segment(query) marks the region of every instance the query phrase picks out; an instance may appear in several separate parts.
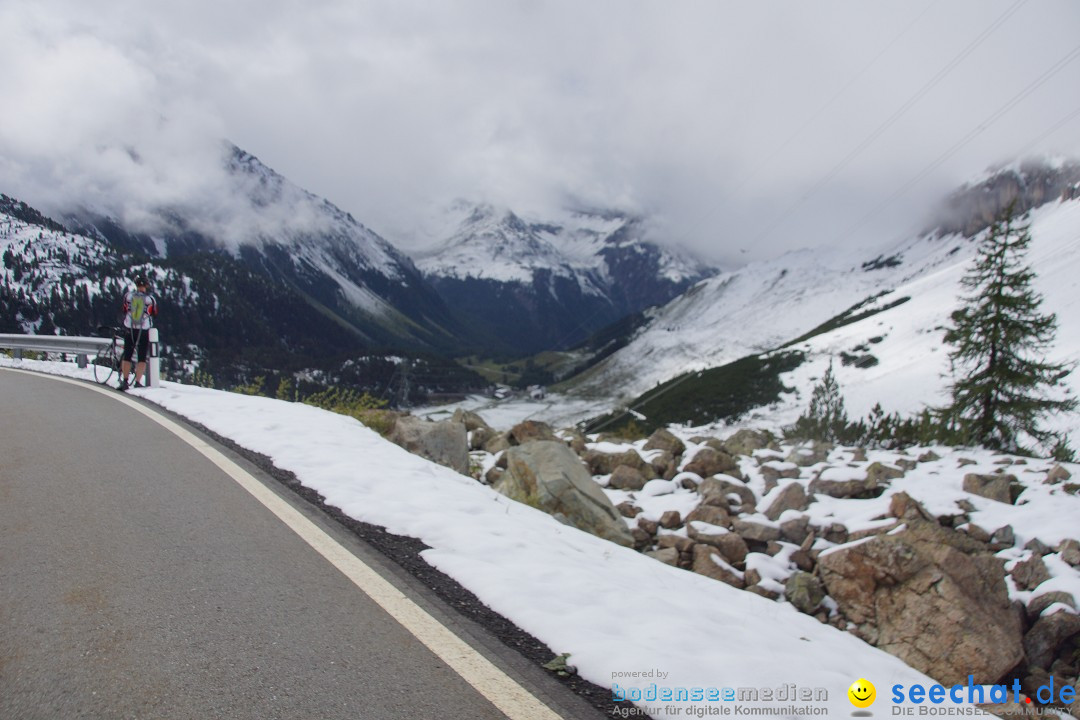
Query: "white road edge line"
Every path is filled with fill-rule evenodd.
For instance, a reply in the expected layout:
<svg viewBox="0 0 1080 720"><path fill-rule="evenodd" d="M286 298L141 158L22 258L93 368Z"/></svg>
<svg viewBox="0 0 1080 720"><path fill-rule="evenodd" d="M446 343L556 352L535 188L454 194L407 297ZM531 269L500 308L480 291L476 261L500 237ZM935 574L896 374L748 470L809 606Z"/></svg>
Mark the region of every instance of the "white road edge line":
<svg viewBox="0 0 1080 720"><path fill-rule="evenodd" d="M117 392L65 377L10 368L5 369L61 381L102 394L127 405L153 420L191 446L220 468L344 575L511 720L561 720L561 717L405 595L365 563L333 539L311 521L219 451L180 425Z"/></svg>

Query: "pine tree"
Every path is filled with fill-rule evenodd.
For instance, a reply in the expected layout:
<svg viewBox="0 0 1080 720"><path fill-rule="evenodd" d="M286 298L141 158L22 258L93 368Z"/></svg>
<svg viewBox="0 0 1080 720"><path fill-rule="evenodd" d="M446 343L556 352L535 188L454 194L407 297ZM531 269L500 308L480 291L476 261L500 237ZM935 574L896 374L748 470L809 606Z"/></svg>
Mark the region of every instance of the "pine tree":
<svg viewBox="0 0 1080 720"><path fill-rule="evenodd" d="M951 315L952 326L948 328L944 340L953 346L949 354L953 372L950 406L937 410L938 418L961 443L1018 452L1026 436L1046 446L1056 437L1040 427L1040 420L1049 413L1074 410L1077 402L1066 394L1053 392L1063 377L1073 370L1071 366L1046 362L1044 358L1052 344L1056 329L1056 315L1039 313L1042 297L1031 287L1035 274L1024 262L1031 239L1029 224L1015 224L1011 206L992 226L973 263L961 283L967 294L961 298L963 306Z"/></svg>
<svg viewBox="0 0 1080 720"><path fill-rule="evenodd" d="M838 383L833 372L833 366L831 362L820 382L814 387L808 411L798 418L789 435L803 439L833 442L843 442L849 438L851 429Z"/></svg>

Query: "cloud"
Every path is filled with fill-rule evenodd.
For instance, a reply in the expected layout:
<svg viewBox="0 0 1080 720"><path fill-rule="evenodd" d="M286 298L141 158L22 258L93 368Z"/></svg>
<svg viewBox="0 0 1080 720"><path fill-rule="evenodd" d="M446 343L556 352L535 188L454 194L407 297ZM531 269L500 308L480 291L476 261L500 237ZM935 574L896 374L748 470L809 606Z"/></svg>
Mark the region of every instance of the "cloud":
<svg viewBox="0 0 1080 720"><path fill-rule="evenodd" d="M1080 154L1080 118L1046 132L1076 109L1080 59L1064 65L1037 87L1032 85L1075 47L1080 7L1070 1L965 0L875 3L840 0L740 3L597 0L588 3L467 0L451 3L266 0L262 2L153 4L111 0L92 4L53 0L32 4L17 0L0 11L0 60L8 71L0 81L0 102L22 111L0 127L0 184L32 201L60 202L79 196L109 203L122 193L132 211L145 200L167 203L219 197L224 180L213 170L222 137L235 142L302 186L327 198L397 243L415 243L419 217L462 196L541 213L570 201L655 214L663 236L732 262L825 243L867 247L895 239L920 225L930 204L954 185L1022 150ZM997 111L1027 89L1031 92L1004 114Z"/></svg>

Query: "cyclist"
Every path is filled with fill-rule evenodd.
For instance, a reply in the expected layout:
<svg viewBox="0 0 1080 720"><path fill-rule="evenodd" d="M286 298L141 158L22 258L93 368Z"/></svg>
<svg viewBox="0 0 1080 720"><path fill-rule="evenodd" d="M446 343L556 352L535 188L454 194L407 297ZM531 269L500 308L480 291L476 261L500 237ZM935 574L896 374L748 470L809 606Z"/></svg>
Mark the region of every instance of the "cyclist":
<svg viewBox="0 0 1080 720"><path fill-rule="evenodd" d="M135 386L141 385L145 372L149 343L149 330L152 325L152 320L157 314L157 301L150 293L150 285L146 275L140 274L134 279L135 289L126 291L123 302L124 348L121 367L120 391L127 390L130 386L129 379L132 367L132 357L137 353L134 382Z"/></svg>

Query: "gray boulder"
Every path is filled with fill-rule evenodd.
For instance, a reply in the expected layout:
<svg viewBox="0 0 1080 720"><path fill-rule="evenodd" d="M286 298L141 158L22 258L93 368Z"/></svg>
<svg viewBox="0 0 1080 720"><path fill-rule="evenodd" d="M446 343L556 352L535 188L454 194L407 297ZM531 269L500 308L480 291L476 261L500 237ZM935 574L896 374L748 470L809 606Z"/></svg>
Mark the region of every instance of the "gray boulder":
<svg viewBox="0 0 1080 720"><path fill-rule="evenodd" d="M683 471L695 473L703 478L718 474L727 474L741 479L741 472L736 461L730 454L708 446L704 446L699 448L690 460L683 467Z"/></svg>
<svg viewBox="0 0 1080 720"><path fill-rule="evenodd" d="M750 488L740 481L736 481L730 476L707 477L697 488L698 492L702 498L702 504L728 508L733 514L756 512L756 498ZM738 499L734 501L734 508L731 495Z"/></svg>
<svg viewBox="0 0 1080 720"><path fill-rule="evenodd" d="M1009 599L1002 562L989 553L985 545L955 531L913 518L908 527L900 533L876 536L864 542L819 556L817 570L830 596L837 601L840 613L857 627L857 635L947 686L964 682L971 673L976 683L993 683L1024 659L1020 619Z"/></svg>
<svg viewBox="0 0 1080 720"><path fill-rule="evenodd" d="M790 576L785 584L785 597L794 607L805 614L812 615L820 606L825 597L825 586L819 578L807 572L797 571Z"/></svg>
<svg viewBox="0 0 1080 720"><path fill-rule="evenodd" d="M795 510L802 511L807 509L809 500L803 485L797 482L793 482L782 488L764 513L769 520L776 521L786 510Z"/></svg>
<svg viewBox="0 0 1080 720"><path fill-rule="evenodd" d="M1074 637L1080 634L1080 616L1066 612L1056 612L1050 615L1040 617L1023 639L1023 648L1026 653L1030 665L1039 668L1048 669L1057 657L1060 650Z"/></svg>
<svg viewBox="0 0 1080 720"><path fill-rule="evenodd" d="M962 490L989 499L1008 504L1013 504L1015 497L1012 487L1018 482L1015 476L1006 474L996 474L984 475L969 473L964 476Z"/></svg>
<svg viewBox="0 0 1080 720"><path fill-rule="evenodd" d="M502 494L540 509L582 530L625 546L632 546L634 541L620 513L592 478L575 453L565 444L559 441L540 441L510 448L507 452L508 468L495 488Z"/></svg>
<svg viewBox="0 0 1080 720"><path fill-rule="evenodd" d="M738 572L726 567L726 561L721 558L716 548L703 544L693 546L693 558L691 567L692 571L714 579L719 580L740 589L744 589L746 585L744 578Z"/></svg>
<svg viewBox="0 0 1080 720"><path fill-rule="evenodd" d="M387 438L410 452L466 475L469 473L469 450L467 440L466 427L463 423L451 421L432 422L411 416L405 416L398 419Z"/></svg>
<svg viewBox="0 0 1080 720"><path fill-rule="evenodd" d="M741 429L723 441L723 445L731 455L753 455L755 450L770 449L779 449L773 434L766 431L757 431L749 429Z"/></svg>
<svg viewBox="0 0 1080 720"><path fill-rule="evenodd" d="M645 444L643 449L647 451L656 450L662 450L670 453L674 457L681 456L685 451L685 445L682 440L677 437L669 431L661 428L655 431L649 438Z"/></svg>
<svg viewBox="0 0 1080 720"><path fill-rule="evenodd" d="M624 465L617 466L611 475L608 487L615 489L634 491L638 491L643 488L647 480L640 470Z"/></svg>

